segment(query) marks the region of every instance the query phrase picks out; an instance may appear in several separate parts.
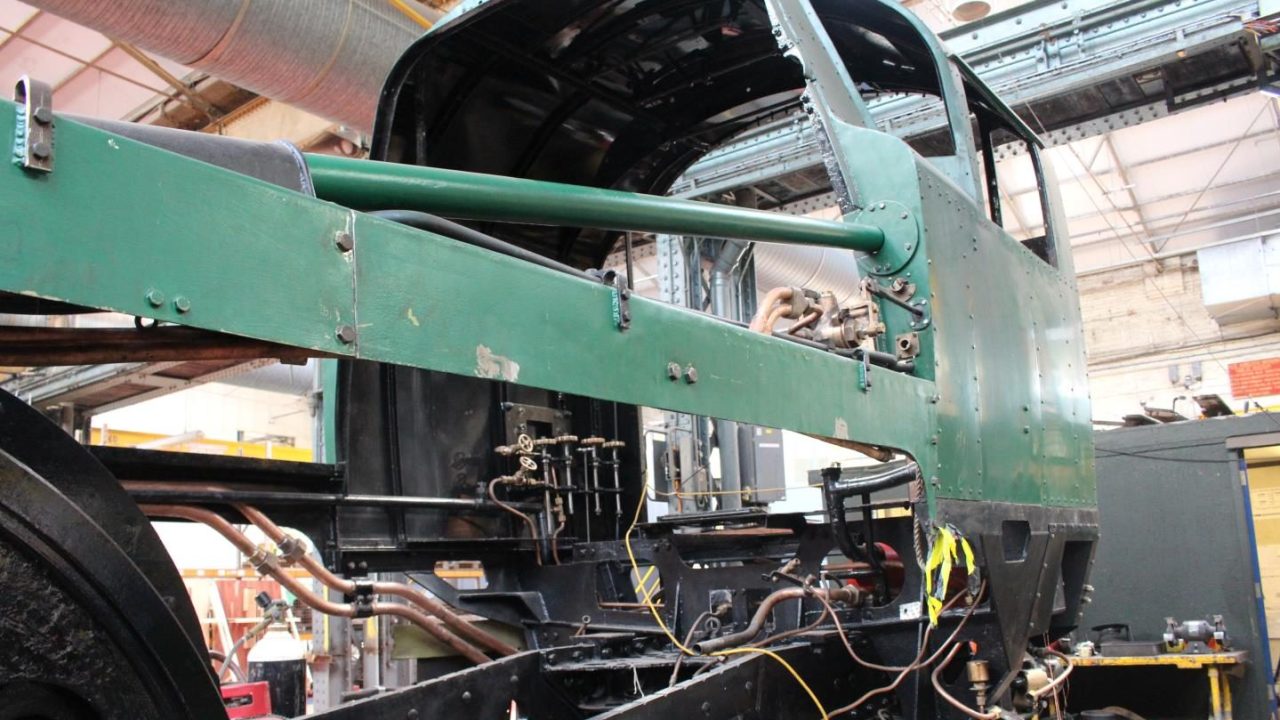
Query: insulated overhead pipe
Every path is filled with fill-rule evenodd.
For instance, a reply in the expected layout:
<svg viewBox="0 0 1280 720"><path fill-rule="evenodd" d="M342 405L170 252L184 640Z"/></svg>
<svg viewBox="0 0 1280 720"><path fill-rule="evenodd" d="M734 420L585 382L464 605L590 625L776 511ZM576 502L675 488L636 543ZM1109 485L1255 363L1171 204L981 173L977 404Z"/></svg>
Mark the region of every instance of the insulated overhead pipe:
<svg viewBox="0 0 1280 720"><path fill-rule="evenodd" d="M268 97L369 133L372 129L382 83L408 46L424 32L420 24L383 0L328 0L324 2L289 2L266 0L28 0L31 5L179 63L204 72ZM416 10L434 20L440 14L416 3Z"/></svg>

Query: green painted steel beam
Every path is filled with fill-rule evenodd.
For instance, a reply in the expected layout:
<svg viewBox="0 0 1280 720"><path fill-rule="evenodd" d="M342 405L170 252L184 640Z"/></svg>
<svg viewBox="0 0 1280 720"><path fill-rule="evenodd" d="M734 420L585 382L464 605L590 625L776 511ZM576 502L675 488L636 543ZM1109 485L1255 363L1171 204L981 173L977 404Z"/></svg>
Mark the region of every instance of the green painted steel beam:
<svg viewBox="0 0 1280 720"><path fill-rule="evenodd" d="M596 188L428 167L360 160L324 155L307 155L317 197L361 210L402 209L418 210L458 219L663 233L845 248L872 253L878 251L886 239L881 228L869 225L796 217L732 206Z"/></svg>
<svg viewBox="0 0 1280 720"><path fill-rule="evenodd" d="M8 163L0 165L0 289L351 357L500 380L567 393L901 448L931 472L938 460L932 440L938 426L935 384L930 381L873 367L871 388L860 389L858 362L764 335L701 314L639 297L631 299L631 328L622 332L613 320L613 288L360 213L61 118L57 119L57 169L37 176ZM13 137L13 104L0 104L0 137ZM334 242L339 231L354 237L354 249L344 253Z"/></svg>

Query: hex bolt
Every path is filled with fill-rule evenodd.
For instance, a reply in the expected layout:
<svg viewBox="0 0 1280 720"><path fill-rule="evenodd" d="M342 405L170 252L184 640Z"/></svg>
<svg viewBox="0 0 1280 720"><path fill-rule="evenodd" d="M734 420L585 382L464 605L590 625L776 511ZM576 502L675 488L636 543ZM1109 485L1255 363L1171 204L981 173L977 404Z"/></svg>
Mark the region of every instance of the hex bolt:
<svg viewBox="0 0 1280 720"><path fill-rule="evenodd" d="M47 125L51 123L53 119L53 115L51 109L45 105L39 105L32 111L32 116L35 121L42 125Z"/></svg>
<svg viewBox="0 0 1280 720"><path fill-rule="evenodd" d="M41 141L35 143L32 147L31 151L34 156L41 159L47 159L51 154L51 147L49 143Z"/></svg>
<svg viewBox="0 0 1280 720"><path fill-rule="evenodd" d="M684 377L687 384L695 384L698 380L698 372L694 366L690 365L684 372Z"/></svg>
<svg viewBox="0 0 1280 720"><path fill-rule="evenodd" d="M464 691L461 696L461 699L465 702L469 702L472 698L472 693L469 691Z"/></svg>
<svg viewBox="0 0 1280 720"><path fill-rule="evenodd" d="M681 377L682 369L678 363L673 362L669 362L667 366L667 376L672 381L676 381Z"/></svg>
<svg viewBox="0 0 1280 720"><path fill-rule="evenodd" d="M350 232L343 230L335 233L335 245L343 253L351 252L354 248L354 238Z"/></svg>
<svg viewBox="0 0 1280 720"><path fill-rule="evenodd" d="M351 344L355 342L357 338L357 333L355 327L348 325L341 325L336 330L336 336L339 341L345 344Z"/></svg>
<svg viewBox="0 0 1280 720"><path fill-rule="evenodd" d="M154 288L148 290L145 296L147 303L154 308L159 308L165 303L165 295L160 291Z"/></svg>
<svg viewBox="0 0 1280 720"><path fill-rule="evenodd" d="M174 309L179 313L184 314L189 312L192 306L190 300L184 296L175 296L173 303Z"/></svg>
<svg viewBox="0 0 1280 720"><path fill-rule="evenodd" d="M406 714L406 720L417 720L419 717L419 712L415 709L409 709Z"/></svg>

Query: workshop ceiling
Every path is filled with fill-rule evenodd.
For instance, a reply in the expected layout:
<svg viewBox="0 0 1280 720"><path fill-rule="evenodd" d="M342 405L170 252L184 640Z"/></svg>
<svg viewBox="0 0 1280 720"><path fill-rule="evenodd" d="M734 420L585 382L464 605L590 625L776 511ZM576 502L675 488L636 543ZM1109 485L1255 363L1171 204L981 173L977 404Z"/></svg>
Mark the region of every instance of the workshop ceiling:
<svg viewBox="0 0 1280 720"><path fill-rule="evenodd" d="M1280 212L1280 106L1268 96L1257 92L1052 148L1047 152L1057 171L1080 271L1110 266L1274 229ZM184 110L188 101L169 81L177 78L188 84L206 80L198 73L162 58L145 56L98 33L14 0L0 0L0 81L9 89L22 74L30 74L55 86L55 106L62 112L172 124L165 119ZM1017 162L1003 161L1010 166L1007 192L1030 227L1012 227L1015 234L1037 234L1030 175L1015 168ZM949 0L904 0L938 33L956 26ZM993 12L1005 11L1022 4L1017 0L992 0ZM452 0L434 0L426 5L446 10ZM245 97L236 97L230 104L244 103Z"/></svg>
<svg viewBox="0 0 1280 720"><path fill-rule="evenodd" d="M1082 271L1138 261L1240 237L1275 231L1280 217L1280 106L1269 94L1253 93L1052 148L1047 153L1055 168L1067 212L1078 271ZM1026 203L1030 196L1021 195L1017 202Z"/></svg>
<svg viewBox="0 0 1280 720"><path fill-rule="evenodd" d="M177 93L163 79L124 49L101 34L13 0L0 0L0 80L7 92L23 74L27 74L51 84L55 90L54 103L60 112L90 115L115 119L136 119L158 100ZM180 65L156 56L152 61L170 75L180 78L188 76L191 71Z"/></svg>

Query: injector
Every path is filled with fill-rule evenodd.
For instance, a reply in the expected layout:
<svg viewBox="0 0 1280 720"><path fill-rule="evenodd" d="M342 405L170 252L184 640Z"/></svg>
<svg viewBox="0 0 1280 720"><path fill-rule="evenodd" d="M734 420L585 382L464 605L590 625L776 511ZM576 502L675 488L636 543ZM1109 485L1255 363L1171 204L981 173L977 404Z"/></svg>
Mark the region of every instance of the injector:
<svg viewBox="0 0 1280 720"><path fill-rule="evenodd" d="M576 489L573 483L572 469L573 459L571 444L578 442L579 438L574 435L563 435L555 438L556 443L561 446L561 456L560 461L563 465L565 482L563 486L566 495L568 515L572 517L575 513L574 496Z"/></svg>
<svg viewBox="0 0 1280 720"><path fill-rule="evenodd" d="M599 480L599 472L600 460L598 452L598 448L606 442L602 437L592 436L582 440L583 447L579 448L579 452L583 453L584 457L583 471L584 485L587 491L591 493L593 500L593 511L596 516L603 514L599 494L600 485ZM591 471L591 479L587 480L587 474L588 463Z"/></svg>
<svg viewBox="0 0 1280 720"><path fill-rule="evenodd" d="M616 440L613 440L603 443L602 448L610 451L610 456L607 464L611 466L612 470L612 489L614 496L615 513L620 520L622 514L620 472L620 467L621 463L619 453L626 445L625 441Z"/></svg>

